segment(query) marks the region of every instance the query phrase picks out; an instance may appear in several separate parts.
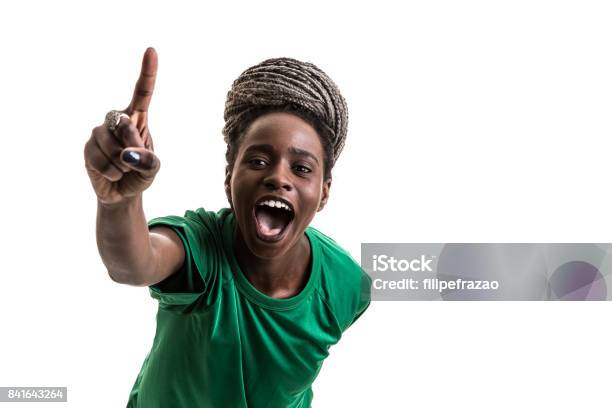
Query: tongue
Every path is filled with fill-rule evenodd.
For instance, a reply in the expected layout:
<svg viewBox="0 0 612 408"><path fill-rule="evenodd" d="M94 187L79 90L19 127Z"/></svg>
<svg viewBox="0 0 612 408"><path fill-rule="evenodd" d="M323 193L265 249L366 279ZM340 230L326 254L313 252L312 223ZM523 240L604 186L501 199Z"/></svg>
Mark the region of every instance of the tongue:
<svg viewBox="0 0 612 408"><path fill-rule="evenodd" d="M258 208L256 211L256 215L260 230L261 233L267 236L274 236L279 234L284 228L288 222L287 216L283 214L286 211L282 210L276 210L265 208Z"/></svg>

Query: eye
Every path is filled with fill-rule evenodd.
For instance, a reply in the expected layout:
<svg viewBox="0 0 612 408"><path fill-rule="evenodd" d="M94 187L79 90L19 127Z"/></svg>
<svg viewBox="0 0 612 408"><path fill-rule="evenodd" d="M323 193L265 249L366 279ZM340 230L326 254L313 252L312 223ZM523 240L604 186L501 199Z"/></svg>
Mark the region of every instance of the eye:
<svg viewBox="0 0 612 408"><path fill-rule="evenodd" d="M305 166L299 165L297 165L293 167L300 173L305 173L303 174L311 173L312 171L311 169Z"/></svg>
<svg viewBox="0 0 612 408"><path fill-rule="evenodd" d="M259 167L264 167L267 163L266 161L260 158L254 158L249 160L246 162L254 167L261 168Z"/></svg>

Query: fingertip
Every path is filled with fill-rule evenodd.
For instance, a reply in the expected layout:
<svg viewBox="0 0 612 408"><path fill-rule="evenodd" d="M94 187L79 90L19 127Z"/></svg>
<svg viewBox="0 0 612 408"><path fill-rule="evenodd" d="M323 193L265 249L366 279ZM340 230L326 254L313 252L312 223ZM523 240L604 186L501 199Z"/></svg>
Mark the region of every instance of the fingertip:
<svg viewBox="0 0 612 408"><path fill-rule="evenodd" d="M160 165L160 161L154 153L142 148L125 148L121 154L121 160L125 165L131 169L147 175L154 175L159 169Z"/></svg>
<svg viewBox="0 0 612 408"><path fill-rule="evenodd" d="M118 174L114 173L109 175L104 175L105 178L111 182L116 182L120 180L122 178L123 174L123 173Z"/></svg>
<svg viewBox="0 0 612 408"><path fill-rule="evenodd" d="M128 165L134 166L135 165L139 165L141 161L141 156L139 152L131 150L124 150L121 156L123 162L124 162Z"/></svg>
<svg viewBox="0 0 612 408"><path fill-rule="evenodd" d="M143 72L148 74L152 74L156 73L158 61L157 54L156 50L152 47L148 47L145 52L143 59Z"/></svg>
<svg viewBox="0 0 612 408"><path fill-rule="evenodd" d="M157 53L154 47L148 47L145 52L143 60L146 61L150 61L150 63L152 63L156 64L157 62Z"/></svg>

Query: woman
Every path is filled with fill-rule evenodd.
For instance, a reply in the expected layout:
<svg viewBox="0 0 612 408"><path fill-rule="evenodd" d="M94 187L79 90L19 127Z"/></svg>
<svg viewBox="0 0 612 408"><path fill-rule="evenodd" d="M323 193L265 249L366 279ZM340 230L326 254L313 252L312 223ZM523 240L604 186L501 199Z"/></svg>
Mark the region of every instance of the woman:
<svg viewBox="0 0 612 408"><path fill-rule="evenodd" d="M160 166L147 125L147 111L155 83L158 56L151 47L146 51L131 105L122 112L110 111L104 125L95 128L85 147L85 165L98 199L97 243L110 277L116 282L149 287L151 295L159 300L156 337L130 395L127 407L309 407L312 399L312 384L330 348L369 305L369 279L356 262L331 239L308 225L316 213L323 209L328 199L331 185L331 170L345 143L347 120L346 104L332 80L314 65L286 58L268 60L245 71L233 84L226 101L224 136L227 143L225 188L230 207L215 213L201 209L186 212L184 217L168 216L146 222L142 205L142 193L152 182Z"/></svg>

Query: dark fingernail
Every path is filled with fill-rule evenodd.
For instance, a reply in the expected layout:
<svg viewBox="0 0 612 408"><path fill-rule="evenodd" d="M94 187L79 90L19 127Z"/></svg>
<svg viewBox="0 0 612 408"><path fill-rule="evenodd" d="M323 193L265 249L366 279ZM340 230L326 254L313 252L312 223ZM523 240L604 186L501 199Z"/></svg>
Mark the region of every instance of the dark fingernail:
<svg viewBox="0 0 612 408"><path fill-rule="evenodd" d="M138 164L140 161L140 155L138 152L132 151L125 151L122 157L124 161L130 164Z"/></svg>

